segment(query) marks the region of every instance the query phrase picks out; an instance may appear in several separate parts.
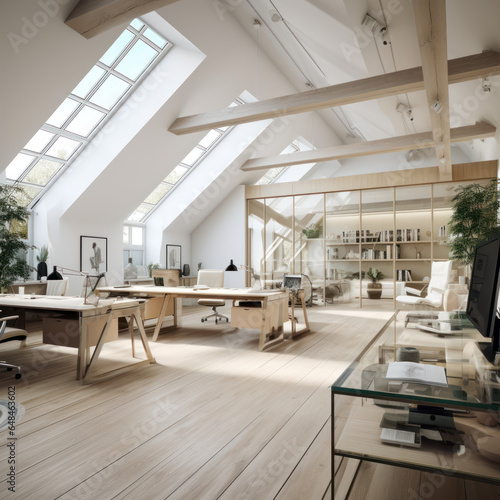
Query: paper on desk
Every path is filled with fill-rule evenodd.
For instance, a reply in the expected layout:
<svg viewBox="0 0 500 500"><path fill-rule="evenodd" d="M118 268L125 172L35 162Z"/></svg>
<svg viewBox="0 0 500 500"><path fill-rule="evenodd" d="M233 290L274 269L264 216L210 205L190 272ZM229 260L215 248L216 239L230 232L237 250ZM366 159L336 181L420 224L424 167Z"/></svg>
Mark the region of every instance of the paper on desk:
<svg viewBox="0 0 500 500"><path fill-rule="evenodd" d="M386 379L397 380L412 382L417 382L432 385L445 387L448 385L445 371L443 367L432 365L409 362L393 362L389 364L387 372Z"/></svg>

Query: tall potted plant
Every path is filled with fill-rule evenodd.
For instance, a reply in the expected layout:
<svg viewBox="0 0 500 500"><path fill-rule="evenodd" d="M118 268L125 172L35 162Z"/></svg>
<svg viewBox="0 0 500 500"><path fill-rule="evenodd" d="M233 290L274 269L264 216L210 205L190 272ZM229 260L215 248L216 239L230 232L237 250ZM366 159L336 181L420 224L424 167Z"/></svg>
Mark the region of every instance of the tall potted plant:
<svg viewBox="0 0 500 500"><path fill-rule="evenodd" d="M369 299L380 299L382 294L382 284L378 281L384 278L383 273L375 268L370 267L366 275L371 281L367 286L367 294Z"/></svg>
<svg viewBox="0 0 500 500"><path fill-rule="evenodd" d="M449 223L449 252L450 258L470 267L473 261L475 246L500 232L499 219L500 202L497 181L493 180L486 184L479 184L475 183L455 188L455 195L452 200L453 206L453 213Z"/></svg>
<svg viewBox="0 0 500 500"><path fill-rule="evenodd" d="M19 205L18 201L18 197L22 196L23 190L16 187L0 184L0 289L5 290L19 278L28 279L32 269L27 263L25 258L27 250L32 247L25 243L24 239L27 235L23 234L23 230L30 214L25 207Z"/></svg>

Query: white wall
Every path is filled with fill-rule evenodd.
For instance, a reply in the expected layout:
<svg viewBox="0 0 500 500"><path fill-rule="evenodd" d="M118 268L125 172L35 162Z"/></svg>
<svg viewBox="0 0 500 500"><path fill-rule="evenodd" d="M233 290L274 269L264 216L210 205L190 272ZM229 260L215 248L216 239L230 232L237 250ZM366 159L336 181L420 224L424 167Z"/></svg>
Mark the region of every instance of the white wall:
<svg viewBox="0 0 500 500"><path fill-rule="evenodd" d="M220 203L191 234L192 258L191 274L195 274L198 262L202 262L202 269L224 269L229 265L231 258L237 267L245 263L245 238L246 216L244 186L239 186L231 192L229 196ZM245 283L245 273L241 269L237 272L225 272L225 287L242 287Z"/></svg>

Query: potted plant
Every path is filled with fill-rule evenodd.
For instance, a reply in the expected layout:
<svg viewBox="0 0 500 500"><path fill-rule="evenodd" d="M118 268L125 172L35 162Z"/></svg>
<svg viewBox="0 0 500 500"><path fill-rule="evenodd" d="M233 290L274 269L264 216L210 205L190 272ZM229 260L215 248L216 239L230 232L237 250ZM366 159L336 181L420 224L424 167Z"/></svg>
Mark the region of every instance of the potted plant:
<svg viewBox="0 0 500 500"><path fill-rule="evenodd" d="M24 241L27 237L26 230L26 224L28 220L29 214L28 210L23 206L19 205L18 198L22 196L23 192L21 188L5 185L0 185L0 289L3 290L7 289L19 278L25 279L29 278L32 268L27 264L25 256L28 249L33 248Z"/></svg>
<svg viewBox="0 0 500 500"><path fill-rule="evenodd" d="M41 246L38 257L37 258L38 263L37 268L37 278L39 281L42 277L46 277L48 274L47 264L46 262L48 258L49 251L47 246Z"/></svg>
<svg viewBox="0 0 500 500"><path fill-rule="evenodd" d="M371 281L367 286L367 293L369 299L380 299L382 294L382 284L378 281L384 278L383 273L375 268L370 267L366 275Z"/></svg>
<svg viewBox="0 0 500 500"><path fill-rule="evenodd" d="M493 180L486 184L470 184L456 188L455 195L452 200L453 206L453 213L449 223L449 252L450 258L470 267L473 261L475 248L479 243L488 239L500 231L498 216L500 205L497 180Z"/></svg>
<svg viewBox="0 0 500 500"><path fill-rule="evenodd" d="M323 228L323 222L321 217L317 222L311 225L307 228L303 229L303 234L309 239L319 238L321 236Z"/></svg>

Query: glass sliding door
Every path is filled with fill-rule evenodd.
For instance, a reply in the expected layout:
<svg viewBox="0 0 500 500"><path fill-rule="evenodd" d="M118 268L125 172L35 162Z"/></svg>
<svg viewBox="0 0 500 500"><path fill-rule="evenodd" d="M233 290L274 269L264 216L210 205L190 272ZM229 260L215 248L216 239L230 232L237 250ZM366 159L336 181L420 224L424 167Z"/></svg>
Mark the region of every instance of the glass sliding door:
<svg viewBox="0 0 500 500"><path fill-rule="evenodd" d="M284 275L288 274L292 274L293 262L293 197L284 197L282 198L270 198L266 200L266 216L265 239L266 244L265 257L265 288L280 288L282 284Z"/></svg>
<svg viewBox="0 0 500 500"><path fill-rule="evenodd" d="M394 300L394 263L393 256L395 235L394 188L387 188L383 189L374 189L362 191L361 202L361 229L360 234L361 252L361 289L362 305L378 306L378 300ZM372 288L372 281L368 275L381 272L376 286Z"/></svg>
<svg viewBox="0 0 500 500"><path fill-rule="evenodd" d="M265 207L265 199L257 199L253 200L248 200L248 218L247 241L247 253L246 286L261 286L261 281L265 276L265 261L264 257L265 253Z"/></svg>
<svg viewBox="0 0 500 500"><path fill-rule="evenodd" d="M353 279L360 271L359 265L360 245L359 239L360 223L360 191L347 191L345 192L329 193L325 194L325 277L324 288L321 298L325 304L352 300L360 297L359 280Z"/></svg>

